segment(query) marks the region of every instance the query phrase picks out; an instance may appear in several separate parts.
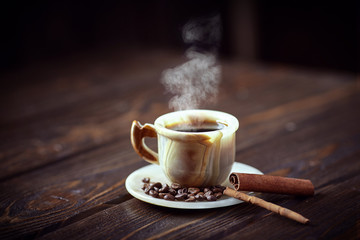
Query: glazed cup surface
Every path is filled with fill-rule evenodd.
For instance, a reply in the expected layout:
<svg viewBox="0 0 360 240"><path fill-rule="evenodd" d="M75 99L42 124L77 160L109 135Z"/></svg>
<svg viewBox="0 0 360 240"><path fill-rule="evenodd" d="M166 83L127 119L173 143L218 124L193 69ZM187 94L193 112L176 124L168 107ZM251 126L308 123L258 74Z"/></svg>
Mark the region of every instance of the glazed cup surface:
<svg viewBox="0 0 360 240"><path fill-rule="evenodd" d="M184 186L208 186L222 184L228 177L235 159L235 145L236 131L239 125L238 120L230 114L218 111L208 110L186 110L165 114L159 117L155 120L154 125L150 124L144 124L143 128L153 129L158 140L158 149L157 153L144 146L145 151L152 156L150 160L145 158L141 151L137 151L145 160L160 165L164 173L171 182L179 183ZM179 131L175 126L182 126L187 129ZM132 135L132 142L135 150L137 150L134 144ZM200 128L200 132L193 131ZM208 127L211 126L211 129L203 129ZM140 143L145 141L139 141Z"/></svg>

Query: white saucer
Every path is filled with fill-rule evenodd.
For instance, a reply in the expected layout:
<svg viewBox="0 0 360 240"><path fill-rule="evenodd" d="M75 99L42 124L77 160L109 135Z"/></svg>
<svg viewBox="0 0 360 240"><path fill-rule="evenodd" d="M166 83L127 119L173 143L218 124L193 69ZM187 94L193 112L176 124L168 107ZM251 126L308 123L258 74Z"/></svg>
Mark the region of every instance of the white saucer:
<svg viewBox="0 0 360 240"><path fill-rule="evenodd" d="M149 177L151 182L158 182L170 184L169 180L165 176L159 166L154 164L152 164L143 167L135 171L128 176L125 183L126 188L129 193L136 198L145 202L160 206L173 208L186 209L205 209L222 207L229 206L241 203L243 201L233 198L224 195L216 201L187 202L179 201L170 201L162 199L152 197L144 193L142 189L143 185L142 178ZM263 174L260 170L245 164L234 162L231 172L236 172L258 174ZM231 187L231 185L227 179L223 185Z"/></svg>

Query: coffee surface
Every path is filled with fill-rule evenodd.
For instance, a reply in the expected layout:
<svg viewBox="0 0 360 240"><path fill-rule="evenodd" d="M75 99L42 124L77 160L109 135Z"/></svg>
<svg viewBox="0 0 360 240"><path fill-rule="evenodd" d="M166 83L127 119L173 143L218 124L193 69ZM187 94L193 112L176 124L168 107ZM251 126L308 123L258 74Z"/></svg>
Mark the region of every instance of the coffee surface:
<svg viewBox="0 0 360 240"><path fill-rule="evenodd" d="M166 127L172 130L178 131L181 132L206 132L220 130L227 126L226 125L221 123L209 121L201 123L198 124L190 123L179 123L167 126Z"/></svg>

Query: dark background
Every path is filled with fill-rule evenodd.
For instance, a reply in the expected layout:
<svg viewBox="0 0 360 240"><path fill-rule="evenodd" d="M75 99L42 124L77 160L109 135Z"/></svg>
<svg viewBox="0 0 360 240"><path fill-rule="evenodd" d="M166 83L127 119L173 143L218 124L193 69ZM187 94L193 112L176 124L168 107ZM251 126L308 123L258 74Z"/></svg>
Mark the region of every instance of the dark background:
<svg viewBox="0 0 360 240"><path fill-rule="evenodd" d="M358 10L359 4L353 1L258 1L153 1L66 1L3 1L0 8L1 23L0 72L7 72L38 61L48 61L88 52L93 52L103 49L139 49L144 51L154 48L174 48L182 51L186 49L181 37L181 27L192 18L211 16L220 14L223 21L223 39L220 52L224 59L238 59L268 63L281 63L323 69L358 72Z"/></svg>

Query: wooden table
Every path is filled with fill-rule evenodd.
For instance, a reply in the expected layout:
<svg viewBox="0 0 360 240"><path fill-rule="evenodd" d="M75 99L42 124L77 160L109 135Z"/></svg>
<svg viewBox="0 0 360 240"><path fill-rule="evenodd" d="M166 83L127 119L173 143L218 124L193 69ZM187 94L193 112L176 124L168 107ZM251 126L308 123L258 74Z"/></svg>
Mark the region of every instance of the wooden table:
<svg viewBox="0 0 360 240"><path fill-rule="evenodd" d="M228 112L236 116L241 123L237 134L236 161L253 166L268 174L310 179L315 187L315 196L303 198L285 195L261 194L261 198L298 212L311 220L311 224L303 225L270 212L264 209L244 203L224 208L197 210L185 210L166 208L149 204L132 197L123 185L129 173L148 164L134 152L130 143L129 132L132 120L152 123L158 115L171 111L168 107L169 94L164 94L164 88L159 80L162 70L185 62L180 53L170 51L154 50L144 52L88 55L35 64L0 76L4 85L1 90L0 151L1 166L0 179L0 239L38 238L50 239L241 239L359 239L360 224L360 108L359 79L354 74L287 67L280 65L259 65L233 61L222 61L223 78L217 103L202 107Z"/></svg>

